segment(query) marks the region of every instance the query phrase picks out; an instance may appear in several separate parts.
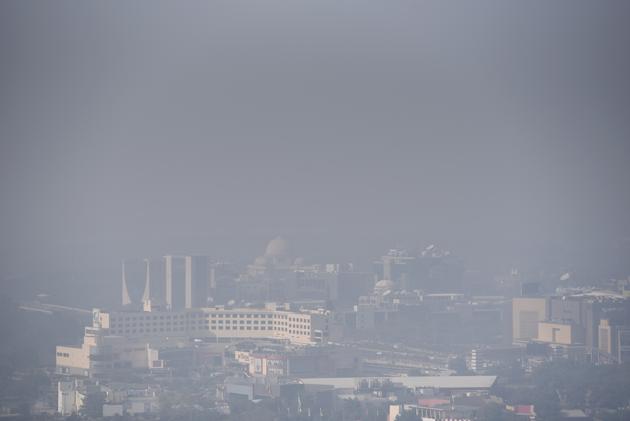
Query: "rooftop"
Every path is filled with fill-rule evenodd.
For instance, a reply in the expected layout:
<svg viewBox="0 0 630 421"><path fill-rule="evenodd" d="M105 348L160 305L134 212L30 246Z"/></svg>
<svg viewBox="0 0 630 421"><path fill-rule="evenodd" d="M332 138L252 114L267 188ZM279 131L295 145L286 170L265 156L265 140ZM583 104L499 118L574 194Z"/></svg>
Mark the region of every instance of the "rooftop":
<svg viewBox="0 0 630 421"><path fill-rule="evenodd" d="M409 388L423 388L430 389L434 388L445 389L488 389L493 385L496 380L496 376L397 376L395 377L350 377L328 378L303 378L300 380L303 384L312 385L330 385L336 388L345 389L355 388L362 380L370 380L377 379L382 381L387 379L393 383L398 383Z"/></svg>

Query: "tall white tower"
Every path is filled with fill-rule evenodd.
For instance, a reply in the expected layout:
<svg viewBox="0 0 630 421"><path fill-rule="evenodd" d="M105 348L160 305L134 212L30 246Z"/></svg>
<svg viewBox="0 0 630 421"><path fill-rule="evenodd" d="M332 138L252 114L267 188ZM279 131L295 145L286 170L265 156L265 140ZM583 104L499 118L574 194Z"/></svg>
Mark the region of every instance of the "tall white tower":
<svg viewBox="0 0 630 421"><path fill-rule="evenodd" d="M122 265L122 305L141 305L148 301L150 296L150 268L149 259L138 259L134 260L123 260Z"/></svg>

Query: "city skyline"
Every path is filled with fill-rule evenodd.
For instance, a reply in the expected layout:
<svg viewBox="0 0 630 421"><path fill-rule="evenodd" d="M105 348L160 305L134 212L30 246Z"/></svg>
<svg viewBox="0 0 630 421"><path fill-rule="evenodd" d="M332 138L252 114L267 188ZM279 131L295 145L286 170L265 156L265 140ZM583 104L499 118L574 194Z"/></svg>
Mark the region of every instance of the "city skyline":
<svg viewBox="0 0 630 421"><path fill-rule="evenodd" d="M630 417L630 0L480 0L461 2L434 0L153 0L67 1L6 0L0 2L0 418L13 421L430 421L618 421Z"/></svg>

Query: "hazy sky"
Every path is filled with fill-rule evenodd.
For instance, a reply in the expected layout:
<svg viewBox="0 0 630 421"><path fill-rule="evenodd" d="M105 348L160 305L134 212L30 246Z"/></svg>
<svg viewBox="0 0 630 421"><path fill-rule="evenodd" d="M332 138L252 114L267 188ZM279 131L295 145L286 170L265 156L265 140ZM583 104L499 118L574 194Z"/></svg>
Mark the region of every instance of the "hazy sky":
<svg viewBox="0 0 630 421"><path fill-rule="evenodd" d="M406 0L260 0L56 2L2 1L0 7L0 276L45 270L118 274L120 257L201 251L229 259L249 259L261 253L268 239L280 233L291 240L296 253L319 259L373 258L392 245L416 246L436 242L469 260L499 265L540 259L543 253L561 261L580 260L586 251L609 256L612 265L630 246L630 1L495 1L457 2Z"/></svg>

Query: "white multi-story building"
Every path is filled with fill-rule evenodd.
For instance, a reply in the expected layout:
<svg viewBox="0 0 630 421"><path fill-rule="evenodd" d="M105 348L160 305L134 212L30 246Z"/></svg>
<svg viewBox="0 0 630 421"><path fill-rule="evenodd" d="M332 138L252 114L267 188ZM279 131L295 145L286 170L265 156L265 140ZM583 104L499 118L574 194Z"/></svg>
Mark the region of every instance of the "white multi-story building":
<svg viewBox="0 0 630 421"><path fill-rule="evenodd" d="M164 256L165 292L165 303L168 309L177 311L197 307L202 307L206 306L208 302L211 280L210 260L205 256Z"/></svg>
<svg viewBox="0 0 630 421"><path fill-rule="evenodd" d="M235 339L246 338L276 339L298 344L321 343L328 335L327 311L292 311L285 307L278 307L274 305L268 305L264 308L238 308L210 307L187 309L180 311L116 312L99 312L99 324L111 336L121 336L129 339L156 340L169 337L202 338L206 337Z"/></svg>
<svg viewBox="0 0 630 421"><path fill-rule="evenodd" d="M84 343L79 347L58 346L56 356L57 371L62 374L89 376L108 369L125 368L161 368L164 364L159 360L157 349L169 344L185 342L195 339L212 338L217 339L267 339L285 341L299 345L306 345L324 342L328 336L328 313L324 311L293 311L285 307L279 307L270 304L263 308L251 308L229 309L221 307L187 309L180 311L130 311L106 312L94 309L93 314L93 326L85 328Z"/></svg>
<svg viewBox="0 0 630 421"><path fill-rule="evenodd" d="M57 393L58 402L57 405L57 412L63 416L68 416L74 414L78 414L83 404L85 396L83 389L80 381L75 379L71 381L64 381L58 382Z"/></svg>
<svg viewBox="0 0 630 421"><path fill-rule="evenodd" d="M162 363L158 358L158 351L147 342L128 341L125 337L109 335L106 328L101 327L102 315L99 310L93 310L93 326L86 327L82 345L78 347L68 346L56 346L56 367L58 373L63 374L82 376L90 376L102 373L112 369L145 369L162 367Z"/></svg>

